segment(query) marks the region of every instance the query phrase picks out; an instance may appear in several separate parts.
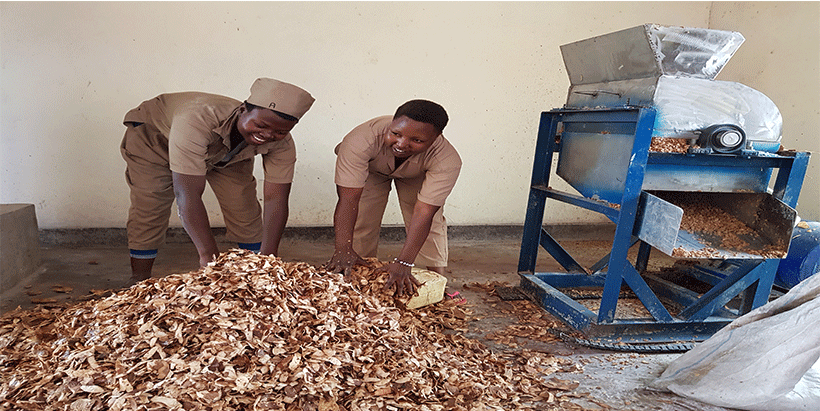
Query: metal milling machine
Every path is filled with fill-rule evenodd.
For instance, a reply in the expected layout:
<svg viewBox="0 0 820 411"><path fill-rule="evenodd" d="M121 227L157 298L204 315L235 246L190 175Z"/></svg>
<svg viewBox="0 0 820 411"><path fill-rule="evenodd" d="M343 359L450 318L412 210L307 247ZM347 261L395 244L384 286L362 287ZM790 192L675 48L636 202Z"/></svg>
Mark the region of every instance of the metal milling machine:
<svg viewBox="0 0 820 411"><path fill-rule="evenodd" d="M648 24L560 46L571 84L565 106L541 114L518 268L522 292L585 336L579 340L601 345L627 344L632 345L702 341L730 322L769 300L779 260L786 257L797 217L795 209L810 153L783 150L780 145L782 120L776 105L762 93L738 83L713 80L743 42L743 36L735 32ZM583 267L542 225L548 198L599 213L616 224L611 251L591 267ZM626 296L640 300L646 316L616 316L618 301ZM647 271L653 248L675 259L674 265L661 274ZM537 272L536 264L539 248L544 248L567 272ZM556 173L578 193L561 192L549 186L554 154L557 158ZM596 312L581 303L579 295L591 290L601 302Z"/></svg>

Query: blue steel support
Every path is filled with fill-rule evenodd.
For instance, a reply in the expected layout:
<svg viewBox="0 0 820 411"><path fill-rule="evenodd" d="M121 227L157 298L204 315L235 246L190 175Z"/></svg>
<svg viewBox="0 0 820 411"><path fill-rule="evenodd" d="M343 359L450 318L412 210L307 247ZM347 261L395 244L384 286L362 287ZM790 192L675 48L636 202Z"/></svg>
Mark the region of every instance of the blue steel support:
<svg viewBox="0 0 820 411"><path fill-rule="evenodd" d="M700 294L687 288L666 280L661 279L650 274L643 277L659 297L678 305L685 307L695 303L700 298ZM712 315L717 315L724 318L734 318L738 314L724 307L719 307Z"/></svg>
<svg viewBox="0 0 820 411"><path fill-rule="evenodd" d="M608 266L611 256L611 252L603 257L597 262L590 267L590 271L594 273L598 273ZM631 248L636 242L640 241L638 237L633 237L629 248Z"/></svg>
<svg viewBox="0 0 820 411"><path fill-rule="evenodd" d="M644 305L655 320L659 322L671 322L674 320L655 294L631 264L626 261L623 264L624 269L623 276L624 280L629 286Z"/></svg>
<svg viewBox="0 0 820 411"><path fill-rule="evenodd" d="M599 201L591 200L581 196L562 192L541 186L536 186L532 189L539 190L543 190L548 198L558 200L573 205L588 209L588 210L600 213L604 215L614 222L617 222L620 212L616 209Z"/></svg>
<svg viewBox="0 0 820 411"><path fill-rule="evenodd" d="M522 274L521 286L524 291L531 296L544 307L550 307L552 313L577 330L586 330L594 321L594 314L585 307L551 286L548 282L542 280L540 276L528 274Z"/></svg>
<svg viewBox="0 0 820 411"><path fill-rule="evenodd" d="M792 164L779 168L773 191L773 195L785 203L793 208L797 206L797 201L803 182L809 159L809 153L803 152L796 152Z"/></svg>
<svg viewBox="0 0 820 411"><path fill-rule="evenodd" d="M522 244L520 253L518 269L519 273L534 273L538 248L540 244L540 240L546 197L541 193L531 190L530 191L525 221L523 231Z"/></svg>
<svg viewBox="0 0 820 411"><path fill-rule="evenodd" d="M598 323L610 322L614 320L617 301L623 281L628 279L630 286L634 285L638 286L639 290L633 289L652 315L665 319L672 319L651 291L640 286L645 284L634 271L628 261L627 254L631 243L644 175L655 117L654 111L642 110L637 112L637 117L631 156L628 165L618 219L608 266L608 274L605 283L599 311Z"/></svg>
<svg viewBox="0 0 820 411"><path fill-rule="evenodd" d="M544 191L531 189L530 192L524 228L518 268L519 272L534 272L537 253L541 235L546 197ZM531 187L539 186L548 187L552 161L558 124L561 116L554 116L547 112L542 112L536 145L536 154L534 159L533 172L531 180Z"/></svg>
<svg viewBox="0 0 820 411"><path fill-rule="evenodd" d="M755 302L758 294L762 288L760 285L760 281L756 281L748 288L740 294L740 304L738 310L738 314L741 315L747 313L756 307Z"/></svg>
<svg viewBox="0 0 820 411"><path fill-rule="evenodd" d="M767 303L773 286L776 273L780 260L771 259L767 259L756 266L755 270L757 270L759 278L753 285L746 290L746 294L743 298L741 309L739 314L743 315L755 308L763 305Z"/></svg>
<svg viewBox="0 0 820 411"><path fill-rule="evenodd" d="M721 282L702 295L698 301L681 311L678 317L691 321L701 321L713 314L716 309L723 306L740 293L762 279L765 276L771 275L777 267L777 260L767 260L762 263L758 262L747 262L740 265L731 273L724 278ZM760 282L757 287L760 292L756 293L755 298L756 302L755 307L765 304L772 287L767 288Z"/></svg>
<svg viewBox="0 0 820 411"><path fill-rule="evenodd" d="M713 286L721 282L726 276L726 272L730 272L736 269L742 262L742 260L723 260L716 268L699 265L693 266L687 273L688 275L697 280Z"/></svg>
<svg viewBox="0 0 820 411"><path fill-rule="evenodd" d="M540 245L553 256L558 263L568 272L575 272L584 273L586 272L585 268L572 257L548 232L542 227L540 239Z"/></svg>

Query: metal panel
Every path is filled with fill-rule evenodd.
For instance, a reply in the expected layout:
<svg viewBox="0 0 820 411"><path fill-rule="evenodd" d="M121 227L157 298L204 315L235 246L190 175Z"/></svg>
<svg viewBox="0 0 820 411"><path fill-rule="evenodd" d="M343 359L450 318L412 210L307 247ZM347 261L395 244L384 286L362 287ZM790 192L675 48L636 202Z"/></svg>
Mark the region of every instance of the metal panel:
<svg viewBox="0 0 820 411"><path fill-rule="evenodd" d="M567 99L567 107L590 108L604 106L609 107L626 105L639 106L647 106L652 104L654 98L656 85L659 79L655 77L644 78L598 83L571 85Z"/></svg>
<svg viewBox="0 0 820 411"><path fill-rule="evenodd" d="M664 74L672 76L683 76L713 80L744 41L743 35L736 32L699 28L673 27L646 24L567 44L560 46L563 59L572 85L599 83L644 78L656 78Z"/></svg>
<svg viewBox="0 0 820 411"><path fill-rule="evenodd" d="M670 256L710 259L750 259L781 258L786 256L797 214L795 210L768 193L725 193L656 191L651 194L645 193L647 210L643 211L642 217L649 220L639 222L638 236ZM678 215L678 209L682 211L681 218L685 219L694 212L698 220L694 226L680 228L671 251L668 244L675 221L669 214ZM662 238L656 233L663 231ZM704 220L711 217L711 221Z"/></svg>
<svg viewBox="0 0 820 411"><path fill-rule="evenodd" d="M732 192L741 191L766 192L771 174L771 169L756 166L750 162L738 162L736 157L734 166L728 167L717 166L708 160L714 159L703 156L697 156L704 160L696 163L683 165L675 164L649 164L645 172L643 190L654 191ZM736 167L745 163L746 167ZM651 157L657 153L651 153Z"/></svg>
<svg viewBox="0 0 820 411"><path fill-rule="evenodd" d="M616 204L620 203L626 179L627 168L632 154L633 134L614 134L607 132L565 132L561 136L561 149L556 173L585 197L603 200Z"/></svg>
<svg viewBox="0 0 820 411"><path fill-rule="evenodd" d="M796 219L796 211L781 201L766 193L706 193L662 192L651 194L647 192L642 193L641 209L636 226L636 236L668 255L674 256L675 249L679 249L687 258L734 259L762 259L766 256L785 256L788 251L789 242ZM714 207L726 214L715 216L711 233L681 229L681 222L687 212L691 212L692 207L702 208L705 204ZM727 233L715 229L728 222L724 217L743 223L748 229L746 233L733 232Z"/></svg>
<svg viewBox="0 0 820 411"><path fill-rule="evenodd" d="M641 209L637 221L637 230L636 235L642 240L668 255L671 255L678 242L678 234L683 213L681 208L648 193L644 191L641 196Z"/></svg>
<svg viewBox="0 0 820 411"><path fill-rule="evenodd" d="M567 44L560 47L563 58L572 85L597 83L648 77L657 77L662 74L659 58L650 45L645 26L638 26L632 28Z"/></svg>

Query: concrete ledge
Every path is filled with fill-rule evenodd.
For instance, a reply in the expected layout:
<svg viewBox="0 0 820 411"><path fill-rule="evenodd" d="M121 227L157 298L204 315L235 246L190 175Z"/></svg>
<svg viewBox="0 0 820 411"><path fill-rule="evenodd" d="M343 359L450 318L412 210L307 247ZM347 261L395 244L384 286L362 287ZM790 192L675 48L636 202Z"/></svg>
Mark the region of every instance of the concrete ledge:
<svg viewBox="0 0 820 411"><path fill-rule="evenodd" d="M0 294L12 288L22 280L36 271L40 265L42 260L39 241L38 230L34 204L0 204Z"/></svg>
<svg viewBox="0 0 820 411"><path fill-rule="evenodd" d="M84 228L80 229L40 229L40 241L43 246L63 246L80 247L106 245L122 247L127 246L127 237L125 228ZM465 226L448 226L448 236L451 241L521 241L524 226L514 225L465 225ZM610 240L614 234L615 224L558 224L543 227L558 240ZM287 227L283 236L283 241L290 239L332 241L334 234L333 228L329 226L319 226L317 227ZM384 226L381 231L382 241L403 241L405 237L404 226ZM191 241L184 229L179 227L171 227L167 232L166 243L190 243ZM224 228L212 228L217 242L227 242Z"/></svg>

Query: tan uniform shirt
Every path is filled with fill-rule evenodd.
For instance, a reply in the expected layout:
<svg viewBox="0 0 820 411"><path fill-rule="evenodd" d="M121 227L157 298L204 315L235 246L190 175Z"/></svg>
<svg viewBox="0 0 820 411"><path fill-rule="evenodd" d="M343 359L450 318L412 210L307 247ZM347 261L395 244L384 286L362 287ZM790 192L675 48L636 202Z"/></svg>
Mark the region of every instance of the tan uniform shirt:
<svg viewBox="0 0 820 411"><path fill-rule="evenodd" d="M240 101L219 95L197 92L166 93L144 102L126 114L124 123L143 123L153 125L167 138L170 169L177 173L202 176L215 167L221 167L252 158L258 154L262 155L265 181L276 183L291 183L293 178L296 158L295 144L290 133L281 141L272 142L257 146L248 146L237 153L226 163L219 164L230 150L230 132L237 119Z"/></svg>
<svg viewBox="0 0 820 411"><path fill-rule="evenodd" d="M455 149L441 134L425 152L413 155L406 160L396 169L395 158L390 148L384 144L384 137L389 131L388 127L392 121L392 115L375 118L360 125L347 134L335 150L337 157L335 172L335 183L341 187L356 188L364 187L369 173L374 173L397 179L424 178L422 185L417 197L419 201L436 206L442 206L455 185L463 162Z"/></svg>

